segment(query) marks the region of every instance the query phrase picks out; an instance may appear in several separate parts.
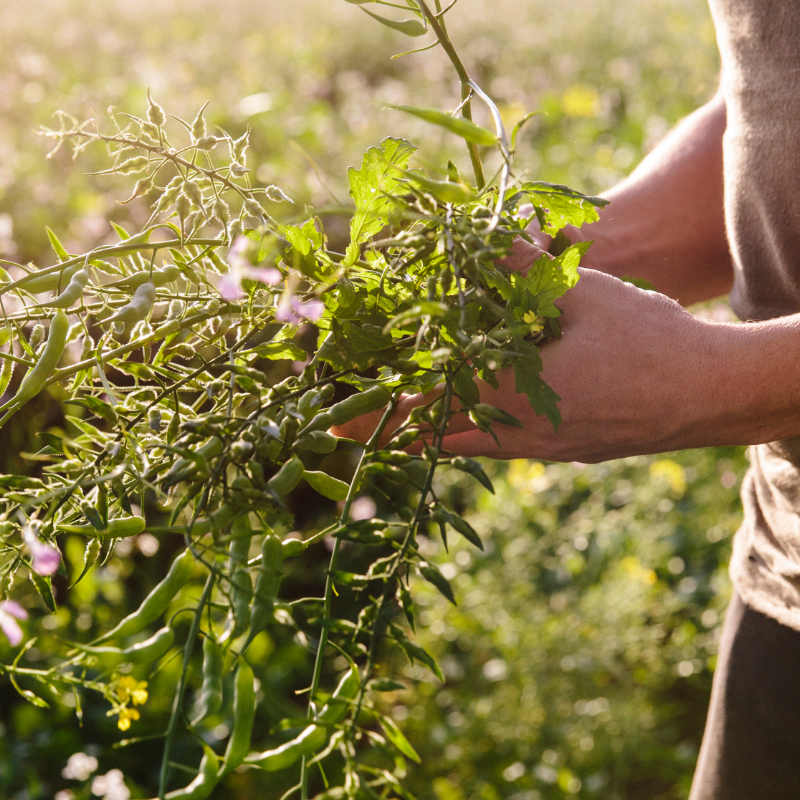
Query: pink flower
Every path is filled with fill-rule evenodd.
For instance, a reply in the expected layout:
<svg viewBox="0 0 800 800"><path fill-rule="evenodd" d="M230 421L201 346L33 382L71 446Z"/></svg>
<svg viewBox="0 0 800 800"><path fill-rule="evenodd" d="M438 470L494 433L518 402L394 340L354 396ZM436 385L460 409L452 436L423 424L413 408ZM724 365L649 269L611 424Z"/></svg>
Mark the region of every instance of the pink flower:
<svg viewBox="0 0 800 800"><path fill-rule="evenodd" d="M0 628L5 635L12 646L15 647L22 641L23 634L17 620L26 620L28 616L27 612L16 601L10 600L0 602Z"/></svg>
<svg viewBox="0 0 800 800"><path fill-rule="evenodd" d="M220 276L216 287L223 299L229 302L240 300L244 295L241 285L243 279L247 279L259 281L267 285L277 285L283 277L280 271L274 267L255 268L244 254L249 246L249 240L243 236L239 236L234 242L227 255L231 271L226 275Z"/></svg>
<svg viewBox="0 0 800 800"><path fill-rule="evenodd" d="M312 299L303 303L295 297L284 295L276 309L275 318L277 322L291 323L296 324L302 321L303 319L315 322L319 320L324 310L324 304L319 299Z"/></svg>
<svg viewBox="0 0 800 800"><path fill-rule="evenodd" d="M25 543L28 547L31 555L31 565L34 571L43 576L49 576L56 572L59 567L61 560L61 555L58 549L41 540L35 531L33 525L27 525L23 530L23 536Z"/></svg>

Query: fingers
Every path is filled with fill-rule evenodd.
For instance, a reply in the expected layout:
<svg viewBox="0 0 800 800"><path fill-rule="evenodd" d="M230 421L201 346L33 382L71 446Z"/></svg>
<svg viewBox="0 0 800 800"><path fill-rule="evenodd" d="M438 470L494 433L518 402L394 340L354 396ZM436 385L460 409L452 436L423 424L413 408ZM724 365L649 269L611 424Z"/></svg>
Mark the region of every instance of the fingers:
<svg viewBox="0 0 800 800"><path fill-rule="evenodd" d="M535 242L537 242L537 237L541 240L541 244L531 244L521 237L517 237L512 244L510 252L505 258L497 260L497 263L513 271L518 271L526 274L533 263L543 255L547 255L547 244L544 240L550 238L543 234L539 233L536 237L532 236Z"/></svg>

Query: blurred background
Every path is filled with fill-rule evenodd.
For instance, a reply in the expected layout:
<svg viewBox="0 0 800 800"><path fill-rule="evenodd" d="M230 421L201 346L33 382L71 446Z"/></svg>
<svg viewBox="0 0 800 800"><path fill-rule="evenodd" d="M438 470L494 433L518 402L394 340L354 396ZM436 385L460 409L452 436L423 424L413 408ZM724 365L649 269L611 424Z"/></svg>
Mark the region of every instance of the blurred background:
<svg viewBox="0 0 800 800"><path fill-rule="evenodd" d="M446 684L398 661L395 668L409 689L385 696L387 706L425 760L409 769L408 786L420 800L542 800L601 797L605 800L676 800L687 797L705 717L720 626L730 593L727 571L731 537L741 519L737 488L747 464L744 449L715 449L594 465L486 462L497 488L493 496L460 474L442 475L439 489L487 540L484 552L431 542L424 546L456 587L458 608L419 585L420 641L441 657ZM144 114L146 89L171 113L191 119L208 100L207 118L237 134L252 127L249 165L257 182L280 185L296 202L285 214L303 217L308 203L322 209L332 243L347 231L346 168L387 135L407 137L420 147L419 165L440 165L450 157L468 174L467 154L430 128L384 106L391 102L454 108L459 92L449 64L439 51L391 58L419 42L389 31L343 0L225 0L134 0L30 0L0 5L0 258L50 264L45 225L52 227L72 252L91 247L109 235L108 219L141 221L146 209L121 206L118 180L83 174L103 167L103 154L88 152L75 164L65 151L48 160L46 143L35 134L60 108L80 119L105 116L107 107ZM448 16L450 33L470 73L496 99L509 126L529 111L540 110L519 135L519 164L532 176L596 194L625 176L677 120L710 98L716 89L718 62L713 27L704 0L461 0ZM89 800L93 778L121 767L125 790L109 779L95 784L97 798L151 797L159 741L112 751L108 746L122 738L100 703L86 705L82 727L69 703L43 710L26 703L4 681L0 686L0 797L10 800ZM52 616L24 585L13 590L52 638L85 638L107 609L134 606L163 573L170 554L145 535L88 576ZM38 449L35 433L59 422L54 402L41 397L0 441L0 470L33 473L37 464L20 455ZM278 697L306 674L308 659L289 642L268 642L261 647L261 698ZM213 796L224 799L279 798L276 786L248 771ZM171 699L159 696L156 684L148 710L152 732L162 729ZM713 303L697 312L725 319L727 306ZM66 554L72 570L83 564L78 542ZM48 654L46 637L27 656L32 663ZM269 702L263 703L263 726L269 728Z"/></svg>

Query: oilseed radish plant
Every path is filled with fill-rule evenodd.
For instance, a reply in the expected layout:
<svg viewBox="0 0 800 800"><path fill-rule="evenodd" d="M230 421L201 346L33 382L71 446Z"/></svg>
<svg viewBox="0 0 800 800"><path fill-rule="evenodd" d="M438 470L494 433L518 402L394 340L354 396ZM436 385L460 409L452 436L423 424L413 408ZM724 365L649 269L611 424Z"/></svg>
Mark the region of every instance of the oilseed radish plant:
<svg viewBox="0 0 800 800"><path fill-rule="evenodd" d="M204 106L191 121L170 117L151 95L141 116L109 108L108 119L80 122L64 112L42 136L78 157L88 147L106 147L111 164L105 172L134 182L121 202L148 206L149 220L136 231L115 224L116 241L74 255L49 231L56 261L48 266L6 263L0 277L2 426L10 423L44 389L62 399L65 436L46 435L38 477L0 476L2 612L15 618L14 586L29 578L52 613L67 582L61 552L75 540L85 549L84 567L72 585L109 558L119 540L147 533L177 553L167 573L136 610L88 642L66 641L52 664L29 666L25 657L37 639L24 637L16 621L3 627L20 652L0 669L27 700L41 707L70 693L77 711L88 692L102 696L124 732L143 718L150 680L178 662L156 787L159 798L206 798L242 769L291 774L285 797L409 797L402 784L407 760L420 758L395 723L381 713L377 694L397 688L383 667L394 648L442 680L436 661L415 642L414 585L425 580L455 603L447 578L420 554L420 539L457 534L481 548L477 532L436 497L433 480L437 468L456 468L492 489L479 463L447 452L443 443L450 419L464 413L483 431L520 422L480 400L476 378L496 386L497 371L510 368L534 410L559 426L558 397L541 379L540 343L559 334L557 299L574 284L585 243L560 247L557 255L541 257L524 277L495 264L534 219L553 237L566 225L593 222L603 200L517 175L513 158L520 122L508 136L495 103L470 77L447 33L445 7L407 0L409 19L396 20L392 3L358 3L367 14L405 36L427 36L447 53L461 85L461 103L451 112L413 106L394 107L464 140L473 175L466 178L452 162L428 171L413 166L414 145L393 136L370 148L348 175L353 207L345 252L331 250L319 215L293 207L282 187L255 185L247 160L250 130L235 136L207 125ZM283 718L268 731L258 730L257 639L290 635L308 652L310 685L282 702ZM322 596L307 596L290 580L322 545L330 558ZM297 533L294 496L300 490L314 492L330 510L323 523ZM330 430L368 412L380 412L380 422L366 446L339 439ZM398 425L393 417L399 397L411 393L427 398ZM360 514L356 500L368 494L390 499L378 516ZM194 764L175 764L173 755L185 739L203 753ZM493 130L471 120L475 101L488 107ZM360 571L344 569L343 548L359 552ZM356 457L346 474L330 467L339 453ZM202 650L202 675L191 673L194 652ZM224 715L223 739L207 736Z"/></svg>

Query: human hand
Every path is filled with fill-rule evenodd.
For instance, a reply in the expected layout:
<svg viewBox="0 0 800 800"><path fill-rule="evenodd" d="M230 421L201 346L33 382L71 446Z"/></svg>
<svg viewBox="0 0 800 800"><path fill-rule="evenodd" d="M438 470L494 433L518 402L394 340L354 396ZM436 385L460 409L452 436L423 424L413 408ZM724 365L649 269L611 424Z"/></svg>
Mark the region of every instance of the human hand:
<svg viewBox="0 0 800 800"><path fill-rule="evenodd" d="M561 425L556 433L546 418L535 415L525 394L516 393L513 368L498 371L499 390L479 381L481 401L504 409L522 422L522 429L496 424L492 427L500 443L499 448L490 434L478 430L463 412L452 418L443 442L444 449L455 454L509 459L523 457L560 461L598 462L607 459L705 444L708 437L707 398L716 391L713 376L726 361L718 346L717 326L697 319L664 295L642 290L603 273L582 269L580 282L560 299L562 338L547 343L542 347L543 378L560 396ZM365 442L380 421L380 412L353 420L333 432ZM386 430L390 432L401 425L414 407L432 401L432 394L404 396Z"/></svg>

